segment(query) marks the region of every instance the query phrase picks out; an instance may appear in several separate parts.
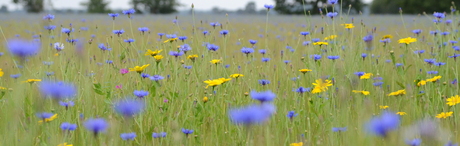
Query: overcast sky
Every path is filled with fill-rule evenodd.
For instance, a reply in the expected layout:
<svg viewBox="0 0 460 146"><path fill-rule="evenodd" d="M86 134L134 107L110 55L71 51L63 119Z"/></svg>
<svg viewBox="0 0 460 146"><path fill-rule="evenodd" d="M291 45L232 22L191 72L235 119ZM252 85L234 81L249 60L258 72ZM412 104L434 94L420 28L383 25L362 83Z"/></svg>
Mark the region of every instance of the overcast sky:
<svg viewBox="0 0 460 146"><path fill-rule="evenodd" d="M263 8L263 4L274 4L274 0L178 0L180 3L186 5L179 8L179 10L189 9L192 2L195 6L196 10L209 10L216 6L222 8L229 10L235 10L240 8L244 8L245 5L250 1L255 1L258 8ZM76 9L85 9L79 3L89 0L51 0L52 1L55 8L60 9L71 8ZM129 4L129 0L107 0L110 2L108 6L112 9L127 9L132 7ZM13 10L13 8L17 8L13 5L12 0L0 0L0 5L7 5L9 8L9 10ZM365 2L369 2L373 0L363 0ZM44 0L46 4L50 0Z"/></svg>

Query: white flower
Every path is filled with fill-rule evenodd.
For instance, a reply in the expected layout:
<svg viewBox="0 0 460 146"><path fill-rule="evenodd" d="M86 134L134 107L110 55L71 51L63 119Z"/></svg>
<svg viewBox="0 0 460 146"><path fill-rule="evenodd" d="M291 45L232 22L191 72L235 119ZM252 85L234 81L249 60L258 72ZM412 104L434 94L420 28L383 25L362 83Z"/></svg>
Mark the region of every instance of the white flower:
<svg viewBox="0 0 460 146"><path fill-rule="evenodd" d="M64 49L64 44L57 42L58 43L54 43L54 48L58 51L62 51L60 50Z"/></svg>

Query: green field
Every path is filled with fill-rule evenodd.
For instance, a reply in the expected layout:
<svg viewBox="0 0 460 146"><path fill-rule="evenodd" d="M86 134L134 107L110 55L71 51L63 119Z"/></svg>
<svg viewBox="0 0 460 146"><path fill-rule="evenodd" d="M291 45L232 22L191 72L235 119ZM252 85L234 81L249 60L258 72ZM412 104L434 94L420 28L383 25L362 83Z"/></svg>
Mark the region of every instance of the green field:
<svg viewBox="0 0 460 146"><path fill-rule="evenodd" d="M345 146L392 145L410 145L410 141L417 139L427 146L444 145L450 141L456 143L460 140L457 105L460 101L458 84L459 68L455 58L460 57L459 40L459 12L447 12L444 18L437 18L431 14L416 16L403 15L393 16L373 15L369 16L351 15L342 12L332 19L327 16L305 16L255 15L251 16L215 15L129 15L121 14L114 19L107 15L56 15L53 20L41 19L46 15L5 15L0 22L0 69L0 145L35 145L46 146L67 143L75 146L102 145L144 145L231 146L236 145L273 146L288 145L301 142L305 145ZM255 92L272 91L277 97L272 101L260 102L251 98ZM89 130L88 119L103 118L108 126L97 132ZM130 111L124 115L117 111L119 103L126 100L142 104L127 105L127 109L138 108L142 112ZM237 119L231 111L250 105L256 109L234 113L247 119ZM192 49L177 57L171 56L170 52L186 48L185 43ZM60 125L65 122L78 125L75 130L62 130ZM16 51L31 46L40 49L35 53L29 51L22 55ZM134 132L137 136L132 140L123 140L120 134ZM121 69L127 69L149 64L146 68L121 74ZM146 76L142 77L140 73L163 76L162 80L155 81ZM148 95L142 98L136 97L134 90L149 91ZM57 116L53 118L41 118L36 114L45 112ZM166 132L166 137L154 138L152 133ZM410 37L415 38L414 42L400 43L401 39ZM62 43L65 48L59 51L55 48L54 43ZM443 112L454 112L451 116L436 118ZM64 107L59 102L74 102L73 106ZM216 51L210 50L210 43L220 47ZM184 134L182 128L194 130L191 134ZM241 78L230 78L231 74L243 74ZM286 115L293 110L297 116L290 118ZM245 48L253 48L247 55L241 51ZM61 28L74 29L69 33L63 33ZM168 39L166 35L175 34L177 39ZM53 31L44 28L51 25L57 26ZM145 27L150 29L142 34L139 29ZM113 30L125 31L120 35L114 34ZM394 96L389 94L399 90L405 90ZM268 80L270 84L262 85L260 80ZM316 85L311 84L322 81L331 83ZM304 87L305 93L296 92L300 87ZM389 35L389 43L380 42ZM111 50L101 50L100 43ZM353 28L345 28L344 24L353 24ZM35 82L25 82L30 79L41 79ZM277 108L264 109L266 104ZM227 30L229 34L221 35L222 30ZM161 52L151 55L148 50ZM372 73L361 76L357 72ZM208 86L208 79L216 84ZM221 60L215 64L210 62L215 59ZM425 59L436 59L431 64ZM254 46L248 40L257 40ZM301 69L312 70L302 74ZM412 33L420 28L421 34ZM189 55L196 55L196 59L190 59ZM265 49L265 54L259 53L260 49ZM224 82L218 78L232 79ZM301 32L310 32L305 37ZM221 24L213 27L212 22ZM165 33L161 38L157 33ZM127 39L135 39L127 44ZM331 56L339 56L334 61ZM67 40L76 40L73 44ZM319 46L316 40L324 44ZM185 40L178 40L185 35Z"/></svg>

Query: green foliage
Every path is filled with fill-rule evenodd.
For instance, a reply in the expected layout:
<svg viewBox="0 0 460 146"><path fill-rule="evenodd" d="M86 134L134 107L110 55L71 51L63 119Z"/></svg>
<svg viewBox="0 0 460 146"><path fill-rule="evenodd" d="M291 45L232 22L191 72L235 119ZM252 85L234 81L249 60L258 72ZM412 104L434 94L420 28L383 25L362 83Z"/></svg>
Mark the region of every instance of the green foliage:
<svg viewBox="0 0 460 146"><path fill-rule="evenodd" d="M138 13L142 13L140 6L143 6L146 12L154 14L168 14L172 13L177 12L177 11L176 7L180 5L176 0L132 0L131 4L132 3L134 8Z"/></svg>
<svg viewBox="0 0 460 146"><path fill-rule="evenodd" d="M12 2L16 4L22 3L27 12L32 13L38 13L43 11L44 9L44 0L13 0Z"/></svg>
<svg viewBox="0 0 460 146"><path fill-rule="evenodd" d="M282 14L304 14L307 10L307 13L314 14L319 14L319 8L322 8L327 7L331 8L331 6L329 5L325 5L327 2L327 0L322 0L308 1L302 2L302 0L274 0L276 5L274 9L279 13ZM363 4L361 0L339 0L339 4L337 4L338 7L342 7L343 12L347 12L349 8L350 9L352 13L357 13L362 10ZM305 6L305 11L304 10L303 6L304 8ZM349 7L351 4L351 8ZM325 10L323 10L324 14Z"/></svg>
<svg viewBox="0 0 460 146"><path fill-rule="evenodd" d="M416 0L374 0L371 5L371 11L372 13L381 14L395 14L399 13L399 8L402 8L404 14L420 14L424 12L430 14L434 12L450 12L451 8L452 5L453 7L453 1L451 0L422 0L424 1Z"/></svg>
<svg viewBox="0 0 460 146"><path fill-rule="evenodd" d="M87 7L87 12L90 13L107 13L111 12L107 7L109 3L104 0L88 0L90 1L80 4Z"/></svg>

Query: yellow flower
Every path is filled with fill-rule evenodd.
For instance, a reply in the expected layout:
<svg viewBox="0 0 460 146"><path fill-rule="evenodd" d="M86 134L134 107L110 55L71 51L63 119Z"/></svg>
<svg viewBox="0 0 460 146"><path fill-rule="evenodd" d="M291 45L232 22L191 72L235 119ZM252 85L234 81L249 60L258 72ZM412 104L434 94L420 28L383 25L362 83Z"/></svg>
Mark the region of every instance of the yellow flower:
<svg viewBox="0 0 460 146"><path fill-rule="evenodd" d="M38 121L38 123L48 122L52 121L57 118L57 114L55 114L49 118L44 119L44 121L42 120Z"/></svg>
<svg viewBox="0 0 460 146"><path fill-rule="evenodd" d="M397 90L399 91L392 92L389 94L388 95L388 96L392 96L405 95L406 93L405 89L401 89L403 90Z"/></svg>
<svg viewBox="0 0 460 146"><path fill-rule="evenodd" d="M440 118L438 119L444 118L444 119L448 117L452 116L453 112L443 112L439 114L437 114L436 118Z"/></svg>
<svg viewBox="0 0 460 146"><path fill-rule="evenodd" d="M389 108L389 106L385 106L387 105L383 106L379 106L380 109L385 109Z"/></svg>
<svg viewBox="0 0 460 146"><path fill-rule="evenodd" d="M382 37L382 41L384 39L390 39L394 37L391 35L385 35Z"/></svg>
<svg viewBox="0 0 460 146"><path fill-rule="evenodd" d="M225 82L219 79L215 79L213 80L207 80L203 82L209 84L205 87L207 88L211 86L212 87L214 87L222 84L223 83Z"/></svg>
<svg viewBox="0 0 460 146"><path fill-rule="evenodd" d="M156 61L156 62L160 62L161 60L161 59L165 58L161 55L155 55L157 56L153 56Z"/></svg>
<svg viewBox="0 0 460 146"><path fill-rule="evenodd" d="M421 86L426 85L426 81L424 80L420 80L417 84L417 86Z"/></svg>
<svg viewBox="0 0 460 146"><path fill-rule="evenodd" d="M323 81L322 79L318 79L314 81L316 82L311 84L315 85L314 89L313 89L312 93L319 93L327 90L329 86L332 86L332 84L330 80L327 80Z"/></svg>
<svg viewBox="0 0 460 146"><path fill-rule="evenodd" d="M350 29L356 27L351 23L349 24L340 24L343 26L347 29Z"/></svg>
<svg viewBox="0 0 460 146"><path fill-rule="evenodd" d="M221 60L217 59L212 59L214 60L209 61L214 64L218 64L222 62Z"/></svg>
<svg viewBox="0 0 460 146"><path fill-rule="evenodd" d="M0 90L6 90L7 88L0 86Z"/></svg>
<svg viewBox="0 0 460 146"><path fill-rule="evenodd" d="M300 69L299 71L305 74L306 73L313 70L308 69Z"/></svg>
<svg viewBox="0 0 460 146"><path fill-rule="evenodd" d="M4 74L4 73L0 67L0 76L1 78Z"/></svg>
<svg viewBox="0 0 460 146"><path fill-rule="evenodd" d="M400 116L408 114L405 112L397 112L396 114L400 115Z"/></svg>
<svg viewBox="0 0 460 146"><path fill-rule="evenodd" d="M72 144L62 143L62 144L57 145L59 146L74 146Z"/></svg>
<svg viewBox="0 0 460 146"><path fill-rule="evenodd" d="M243 77L245 75L241 74L233 74L229 76L232 78L236 78Z"/></svg>
<svg viewBox="0 0 460 146"><path fill-rule="evenodd" d="M313 43L313 45L318 45L320 46L324 45L328 45L328 42L317 42Z"/></svg>
<svg viewBox="0 0 460 146"><path fill-rule="evenodd" d="M227 82L231 80L231 78L219 78L218 80L224 81L221 83L223 83Z"/></svg>
<svg viewBox="0 0 460 146"><path fill-rule="evenodd" d="M441 76L436 76L430 79L426 79L426 82L435 82L443 77Z"/></svg>
<svg viewBox="0 0 460 146"><path fill-rule="evenodd" d="M172 42L177 40L179 38L170 38L172 39L165 40L164 43Z"/></svg>
<svg viewBox="0 0 460 146"><path fill-rule="evenodd" d="M22 82L32 83L36 82L40 82L42 80L40 79L29 79L25 81Z"/></svg>
<svg viewBox="0 0 460 146"><path fill-rule="evenodd" d="M149 66L151 64L147 64L145 65L144 65L140 67L141 66L136 66L133 68L129 68L129 71L137 71L135 72L139 73L143 72L145 68Z"/></svg>
<svg viewBox="0 0 460 146"><path fill-rule="evenodd" d="M460 103L460 96L458 95L454 95L456 96L453 96L447 99L448 102L446 103L450 106L452 106L457 104Z"/></svg>
<svg viewBox="0 0 460 146"><path fill-rule="evenodd" d="M400 44L405 43L405 44L409 44L418 41L416 40L418 39L409 37L407 38L399 39L399 41L398 41Z"/></svg>
<svg viewBox="0 0 460 146"><path fill-rule="evenodd" d="M201 100L205 103L208 102L208 97L205 97Z"/></svg>
<svg viewBox="0 0 460 146"><path fill-rule="evenodd" d="M198 55L190 55L186 58L191 60L194 61L195 61L196 58L198 58Z"/></svg>
<svg viewBox="0 0 460 146"><path fill-rule="evenodd" d="M153 56L155 56L159 54L159 53L163 51L161 50L157 50L153 51L149 49L148 49L146 53L145 52L145 56L150 56L148 55Z"/></svg>
<svg viewBox="0 0 460 146"><path fill-rule="evenodd" d="M332 35L328 37L323 38L325 39L323 40L326 40L333 39L337 37L337 35Z"/></svg>
<svg viewBox="0 0 460 146"><path fill-rule="evenodd" d="M374 75L371 73L366 73L359 78L361 79L368 79L372 76Z"/></svg>
<svg viewBox="0 0 460 146"><path fill-rule="evenodd" d="M55 53L54 56L59 56L59 53Z"/></svg>
<svg viewBox="0 0 460 146"><path fill-rule="evenodd" d="M290 146L303 146L303 142L298 142L300 143L291 143Z"/></svg>
<svg viewBox="0 0 460 146"><path fill-rule="evenodd" d="M363 91L365 90L360 91L356 90L352 90L352 92L356 93L360 93L364 95L368 95L371 93L368 91Z"/></svg>

